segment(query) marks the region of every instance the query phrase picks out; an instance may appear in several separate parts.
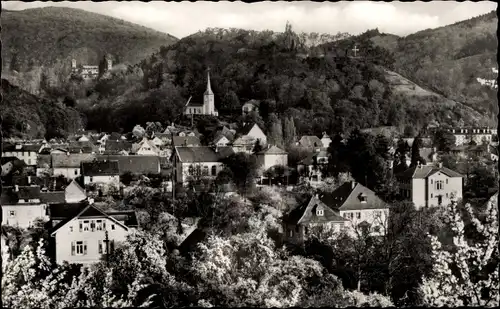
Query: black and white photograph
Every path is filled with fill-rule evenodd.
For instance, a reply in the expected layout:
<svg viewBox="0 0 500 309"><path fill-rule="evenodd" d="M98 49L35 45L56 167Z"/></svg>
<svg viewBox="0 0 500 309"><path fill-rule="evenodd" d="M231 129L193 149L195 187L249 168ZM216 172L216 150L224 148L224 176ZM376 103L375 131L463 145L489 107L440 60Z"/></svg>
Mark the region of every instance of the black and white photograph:
<svg viewBox="0 0 500 309"><path fill-rule="evenodd" d="M159 308L202 307L306 308L323 307L497 307L500 303L498 128L498 29L497 2L485 1L376 2L372 1L315 2L311 1L57 1L2 1L1 6L0 201L1 211L1 308L21 309L154 307Z"/></svg>

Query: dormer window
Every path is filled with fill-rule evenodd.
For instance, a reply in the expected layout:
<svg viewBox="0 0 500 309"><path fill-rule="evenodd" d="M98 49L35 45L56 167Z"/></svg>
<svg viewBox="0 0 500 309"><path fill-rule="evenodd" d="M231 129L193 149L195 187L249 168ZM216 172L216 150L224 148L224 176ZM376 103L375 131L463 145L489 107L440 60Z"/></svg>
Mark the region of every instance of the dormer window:
<svg viewBox="0 0 500 309"><path fill-rule="evenodd" d="M366 203L367 201L367 196L365 195L360 194L359 197L359 201L360 199L361 203Z"/></svg>
<svg viewBox="0 0 500 309"><path fill-rule="evenodd" d="M319 216L324 216L324 210L321 208L317 208L316 211L316 215Z"/></svg>

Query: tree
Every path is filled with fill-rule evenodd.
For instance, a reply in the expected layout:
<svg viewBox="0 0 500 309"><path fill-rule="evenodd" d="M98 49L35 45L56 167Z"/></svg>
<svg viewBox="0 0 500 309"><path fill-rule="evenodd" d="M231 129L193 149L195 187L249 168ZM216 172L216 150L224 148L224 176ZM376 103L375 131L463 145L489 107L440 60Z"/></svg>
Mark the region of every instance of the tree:
<svg viewBox="0 0 500 309"><path fill-rule="evenodd" d="M132 129L133 136L139 139L143 137L146 133L146 131L142 126L138 125L137 125Z"/></svg>
<svg viewBox="0 0 500 309"><path fill-rule="evenodd" d="M498 305L500 298L499 272L498 267L499 260L498 237L498 196L497 194L489 200L483 213L486 217L480 221L468 203L465 207L465 214L472 222L475 229L482 237L482 241L475 240L471 242L466 239L464 227L464 220L463 215L458 208L458 203L453 203L444 209L444 214L447 219L447 223L453 234L452 248L446 248L444 243L435 236L429 235L433 248L433 258L434 262L433 273L424 279L420 288L425 306L493 306Z"/></svg>
<svg viewBox="0 0 500 309"><path fill-rule="evenodd" d="M255 143L254 147L252 151L254 154L258 153L263 150L263 148L260 142L260 139L257 139Z"/></svg>
<svg viewBox="0 0 500 309"><path fill-rule="evenodd" d="M284 141L285 145L290 145L294 143L296 139L296 131L294 121L292 117L287 117L289 118L285 118L283 129L283 133Z"/></svg>
<svg viewBox="0 0 500 309"><path fill-rule="evenodd" d="M440 151L446 152L450 152L451 150L455 145L455 136L451 133L448 131L444 129L439 129L434 133L433 140L433 145Z"/></svg>
<svg viewBox="0 0 500 309"><path fill-rule="evenodd" d="M284 143L283 136L283 132L281 120L275 114L271 114L269 118L268 124L269 130L268 139L268 143L279 147L283 147Z"/></svg>
<svg viewBox="0 0 500 309"><path fill-rule="evenodd" d="M238 189L244 194L253 187L253 181L257 174L257 164L256 160L254 156L250 156L245 153L237 153L230 156L224 160L224 163L228 168L231 172L233 176L233 180Z"/></svg>
<svg viewBox="0 0 500 309"><path fill-rule="evenodd" d="M327 150L329 157L326 171L328 176L338 177L339 174L348 171L347 165L346 152L346 148L342 140L342 137L337 133L333 138Z"/></svg>
<svg viewBox="0 0 500 309"><path fill-rule="evenodd" d="M467 180L464 187L464 199L475 204L484 204L490 197L493 192L498 191L498 180L495 175L492 168L487 167L480 164L474 164Z"/></svg>
<svg viewBox="0 0 500 309"><path fill-rule="evenodd" d="M416 166L419 164L426 164L425 159L421 157L420 152L421 145L422 141L420 134L414 138L414 140L411 149L411 160L410 167Z"/></svg>

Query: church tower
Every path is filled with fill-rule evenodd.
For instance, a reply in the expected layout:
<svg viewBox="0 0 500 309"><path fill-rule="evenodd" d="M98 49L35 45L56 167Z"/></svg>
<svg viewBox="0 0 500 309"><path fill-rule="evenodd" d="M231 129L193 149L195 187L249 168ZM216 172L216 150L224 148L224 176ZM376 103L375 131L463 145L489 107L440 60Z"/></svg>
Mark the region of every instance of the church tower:
<svg viewBox="0 0 500 309"><path fill-rule="evenodd" d="M210 79L210 74L209 76L210 69L208 69L207 76L207 86L206 90L204 94L203 105L203 113L207 115L216 115L215 111L214 102L214 94L211 88Z"/></svg>

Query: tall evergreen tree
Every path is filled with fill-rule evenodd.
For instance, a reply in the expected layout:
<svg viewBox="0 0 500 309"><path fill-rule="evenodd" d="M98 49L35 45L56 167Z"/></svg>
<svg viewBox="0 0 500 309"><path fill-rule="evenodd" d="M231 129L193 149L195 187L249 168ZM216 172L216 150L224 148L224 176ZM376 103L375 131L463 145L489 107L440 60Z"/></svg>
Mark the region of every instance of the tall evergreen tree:
<svg viewBox="0 0 500 309"><path fill-rule="evenodd" d="M293 117L287 117L289 118L285 118L283 130L284 139L285 145L290 145L294 143L296 139L296 130L294 121Z"/></svg>

